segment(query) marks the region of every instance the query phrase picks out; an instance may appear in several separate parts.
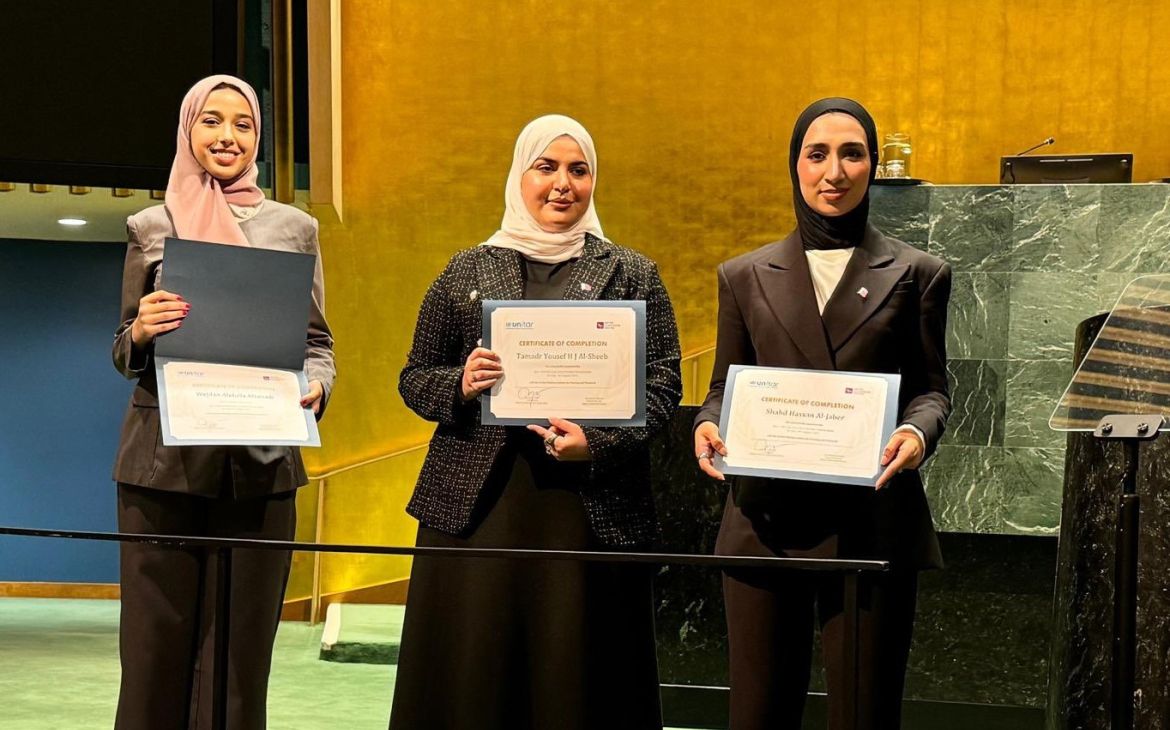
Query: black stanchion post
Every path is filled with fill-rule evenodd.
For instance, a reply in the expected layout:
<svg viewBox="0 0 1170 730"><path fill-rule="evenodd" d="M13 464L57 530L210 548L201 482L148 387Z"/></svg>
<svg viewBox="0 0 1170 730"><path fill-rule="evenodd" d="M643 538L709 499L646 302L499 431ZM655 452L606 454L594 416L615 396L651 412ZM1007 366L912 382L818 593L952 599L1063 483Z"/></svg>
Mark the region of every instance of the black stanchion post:
<svg viewBox="0 0 1170 730"><path fill-rule="evenodd" d="M229 547L219 547L210 551L215 560L216 578L214 621L213 699L213 729L218 730L227 730L230 618L233 550Z"/></svg>
<svg viewBox="0 0 1170 730"><path fill-rule="evenodd" d="M860 627L858 599L858 587L860 572L848 571L843 574L844 586L843 597L844 627L842 644L844 677L843 695L840 700L843 714L843 727L855 730L860 727L859 706L859 683L860 679L859 650Z"/></svg>

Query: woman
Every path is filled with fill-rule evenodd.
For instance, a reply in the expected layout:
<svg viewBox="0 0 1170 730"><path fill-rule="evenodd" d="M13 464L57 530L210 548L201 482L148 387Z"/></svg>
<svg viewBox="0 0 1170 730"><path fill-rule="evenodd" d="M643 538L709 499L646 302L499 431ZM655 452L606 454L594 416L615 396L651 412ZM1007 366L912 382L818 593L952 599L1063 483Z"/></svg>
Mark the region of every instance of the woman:
<svg viewBox="0 0 1170 730"><path fill-rule="evenodd" d="M266 199L257 185L260 115L255 93L246 82L230 76L213 76L196 83L184 98L180 112L176 152L163 204L130 216L122 293L122 321L113 343L114 366L126 377L137 381L123 425L113 476L118 486L118 527L123 532L289 540L295 535L295 490L308 481L296 447L168 447L161 444L159 406L152 356L155 339L181 327L191 307L178 293L159 289L165 237L305 252L317 256L305 351L305 370L311 384L300 405L322 414L335 375L331 334L323 315L323 283L315 221L302 211ZM213 586L215 565L200 551L125 542L121 548L121 685L116 724L118 730L210 727ZM233 559L230 635L228 725L234 729L264 728L271 653L292 556L286 552L237 550Z"/></svg>
<svg viewBox="0 0 1170 730"><path fill-rule="evenodd" d="M585 128L567 116L551 115L533 120L519 135L505 191L505 211L500 229L482 245L457 253L426 294L399 389L409 408L438 424L407 511L420 521L419 546L592 550L643 547L656 539L657 523L650 491L648 439L668 422L680 399L679 348L672 306L652 260L605 240L592 200L598 171L593 143ZM481 728L487 730L661 727L649 571L639 567L571 562L416 558L413 570L390 726L398 730ZM479 397L506 372L496 354L479 346L483 299L645 300L647 316L646 427L589 427L558 418L523 429L481 425Z"/></svg>
<svg viewBox="0 0 1170 730"><path fill-rule="evenodd" d="M728 366L736 364L830 370L900 373L899 425L882 454L883 471L874 488L747 477L736 478L729 492L716 546L718 554L890 560L892 572L863 586L861 598L861 727L897 728L915 608L918 570L941 566L941 556L917 467L936 448L950 410L945 360L945 327L951 268L943 261L886 236L868 223L868 192L877 162L876 130L870 115L855 101L833 97L816 102L801 114L792 133L789 162L798 229L787 237L718 266L719 303L716 360L709 393L695 421L694 449L701 470L722 480L710 457L727 452L718 427ZM837 696L846 680L840 661L843 630L840 576L726 571L723 580L729 635L732 729L799 727L809 679L814 616L821 623L829 697ZM831 702L830 727L841 727L840 707Z"/></svg>

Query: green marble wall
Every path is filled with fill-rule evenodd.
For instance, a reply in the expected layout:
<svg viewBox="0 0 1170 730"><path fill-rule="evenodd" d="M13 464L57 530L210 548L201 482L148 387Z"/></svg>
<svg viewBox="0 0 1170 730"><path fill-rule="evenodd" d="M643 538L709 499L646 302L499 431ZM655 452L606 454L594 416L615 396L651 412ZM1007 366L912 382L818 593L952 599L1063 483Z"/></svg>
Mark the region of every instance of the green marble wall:
<svg viewBox="0 0 1170 730"><path fill-rule="evenodd" d="M1047 419L1073 372L1072 351L1076 325L1087 316L1110 309L1126 283L1139 274L1170 272L1170 185L956 186L874 187L871 219L882 231L946 259L955 270L948 328L948 352L954 409L945 439L923 471L937 528L944 531L1046 535L1059 531L1065 436L1048 430Z"/></svg>

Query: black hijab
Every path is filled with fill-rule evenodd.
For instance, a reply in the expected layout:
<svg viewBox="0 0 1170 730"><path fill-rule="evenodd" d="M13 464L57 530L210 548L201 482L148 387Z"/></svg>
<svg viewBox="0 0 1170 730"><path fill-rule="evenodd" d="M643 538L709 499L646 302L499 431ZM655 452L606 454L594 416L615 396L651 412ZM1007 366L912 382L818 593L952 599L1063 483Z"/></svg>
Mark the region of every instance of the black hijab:
<svg viewBox="0 0 1170 730"><path fill-rule="evenodd" d="M797 162L801 157L804 138L813 121L822 115L833 112L844 113L856 119L864 130L871 164L868 185L872 186L876 173L878 161L877 135L874 121L867 111L858 103L848 98L833 97L816 101L805 109L799 117L794 127L790 144L789 166L797 224L803 248L820 250L848 248L859 245L864 235L868 219L869 189L860 203L852 210L841 216L824 216L811 208L801 194L797 171Z"/></svg>

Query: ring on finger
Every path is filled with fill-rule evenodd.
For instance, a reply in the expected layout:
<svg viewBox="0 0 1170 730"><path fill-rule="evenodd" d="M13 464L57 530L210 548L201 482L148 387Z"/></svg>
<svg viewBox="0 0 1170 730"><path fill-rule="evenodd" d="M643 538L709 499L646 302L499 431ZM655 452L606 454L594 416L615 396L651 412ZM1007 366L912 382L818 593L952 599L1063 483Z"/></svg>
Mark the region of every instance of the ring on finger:
<svg viewBox="0 0 1170 730"><path fill-rule="evenodd" d="M544 443L547 449L552 448L555 441L560 435L554 433L550 433L544 437Z"/></svg>
<svg viewBox="0 0 1170 730"><path fill-rule="evenodd" d="M711 459L711 454L706 451L698 453L697 458L698 460Z"/></svg>

